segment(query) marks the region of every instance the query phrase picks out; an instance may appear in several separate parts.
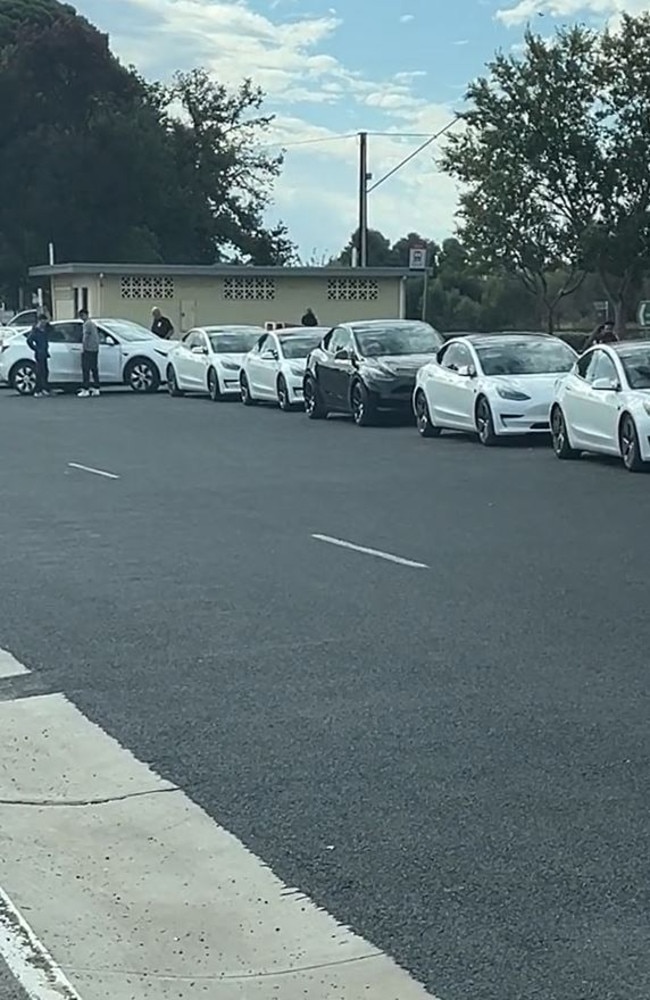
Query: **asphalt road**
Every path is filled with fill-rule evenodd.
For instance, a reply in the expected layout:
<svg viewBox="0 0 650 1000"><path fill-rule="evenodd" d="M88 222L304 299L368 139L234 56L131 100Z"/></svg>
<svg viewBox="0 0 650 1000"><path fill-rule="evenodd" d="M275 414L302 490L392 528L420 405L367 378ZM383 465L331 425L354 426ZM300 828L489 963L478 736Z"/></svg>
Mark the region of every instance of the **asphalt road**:
<svg viewBox="0 0 650 1000"><path fill-rule="evenodd" d="M397 960L444 1000L646 1000L650 994L648 790L650 747L648 723L648 524L650 477L627 475L616 462L596 459L560 464L545 446L516 443L490 451L456 435L424 443L408 425L359 430L343 419L311 424L303 415L197 399L141 398L120 391L95 400L23 400L0 392L0 646L9 649L160 774L176 783L292 884ZM426 564L418 570L316 541L318 533ZM72 462L120 476L115 481L72 468Z"/></svg>

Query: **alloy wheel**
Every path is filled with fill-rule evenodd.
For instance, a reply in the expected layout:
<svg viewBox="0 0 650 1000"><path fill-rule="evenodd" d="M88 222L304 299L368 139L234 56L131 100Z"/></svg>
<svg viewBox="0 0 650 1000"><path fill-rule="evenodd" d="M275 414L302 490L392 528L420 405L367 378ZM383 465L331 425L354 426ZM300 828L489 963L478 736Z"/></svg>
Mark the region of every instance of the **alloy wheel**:
<svg viewBox="0 0 650 1000"><path fill-rule="evenodd" d="M32 365L20 365L15 371L13 378L14 389L21 395L33 395L36 387L36 372Z"/></svg>
<svg viewBox="0 0 650 1000"><path fill-rule="evenodd" d="M144 392L148 391L153 387L154 381L154 375L151 366L143 362L135 364L131 370L129 379L132 389L137 392Z"/></svg>

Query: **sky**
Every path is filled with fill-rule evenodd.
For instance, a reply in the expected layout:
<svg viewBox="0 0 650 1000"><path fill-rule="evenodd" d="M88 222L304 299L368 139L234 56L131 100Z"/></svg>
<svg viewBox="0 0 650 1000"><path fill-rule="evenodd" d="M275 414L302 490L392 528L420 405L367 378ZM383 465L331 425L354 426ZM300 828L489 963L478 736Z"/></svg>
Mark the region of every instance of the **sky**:
<svg viewBox="0 0 650 1000"><path fill-rule="evenodd" d="M235 85L248 75L267 92L266 109L277 115L271 132L264 141L273 153L286 148L285 163L268 221L284 220L304 263L317 263L342 249L357 225L358 133L367 130L371 184L379 181L430 136L447 126L462 107L467 83L479 75L496 50L515 51L528 24L546 36L554 27L576 22L601 26L625 10L635 13L650 9L650 0L306 0L74 0L75 7L110 37L113 50L124 63L134 65L148 78L168 80L174 71L206 66L222 82ZM369 195L369 225L394 240L411 231L439 240L453 234L458 191L453 181L438 170L436 159L442 139L433 143Z"/></svg>

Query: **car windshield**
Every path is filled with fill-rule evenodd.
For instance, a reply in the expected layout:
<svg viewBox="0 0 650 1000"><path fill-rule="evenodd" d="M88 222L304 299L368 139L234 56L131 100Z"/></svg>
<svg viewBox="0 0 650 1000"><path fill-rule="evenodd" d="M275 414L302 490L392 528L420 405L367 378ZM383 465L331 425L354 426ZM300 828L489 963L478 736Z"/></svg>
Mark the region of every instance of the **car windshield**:
<svg viewBox="0 0 650 1000"><path fill-rule="evenodd" d="M650 347L646 346L643 348L629 348L619 352L619 356L624 368L629 384L632 389L650 389Z"/></svg>
<svg viewBox="0 0 650 1000"><path fill-rule="evenodd" d="M249 331L245 330L219 333L209 333L210 344L213 352L219 354L233 353L238 354L246 353L253 349L260 338L261 334L259 329L253 328Z"/></svg>
<svg viewBox="0 0 650 1000"><path fill-rule="evenodd" d="M435 354L443 344L443 337L428 324L415 322L411 324L400 324L380 326L355 326L354 331L361 354L365 357Z"/></svg>
<svg viewBox="0 0 650 1000"><path fill-rule="evenodd" d="M123 320L100 320L100 325L109 332L113 334L121 340L127 342L140 342L148 340L158 340L159 338L144 327L132 322Z"/></svg>
<svg viewBox="0 0 650 1000"><path fill-rule="evenodd" d="M310 353L320 344L322 334L306 335L302 334L280 338L281 349L285 358L291 360L307 358Z"/></svg>
<svg viewBox="0 0 650 1000"><path fill-rule="evenodd" d="M483 372L488 376L508 375L516 376L569 372L577 357L570 347L560 340L526 340L514 339L484 346L477 346L476 349Z"/></svg>

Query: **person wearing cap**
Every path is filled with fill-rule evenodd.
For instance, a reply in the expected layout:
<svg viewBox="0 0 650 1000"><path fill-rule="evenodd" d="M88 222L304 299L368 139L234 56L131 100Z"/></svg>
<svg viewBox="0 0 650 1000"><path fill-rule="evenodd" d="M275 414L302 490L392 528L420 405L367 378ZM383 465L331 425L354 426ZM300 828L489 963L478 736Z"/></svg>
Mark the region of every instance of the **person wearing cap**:
<svg viewBox="0 0 650 1000"><path fill-rule="evenodd" d="M153 319L152 323L151 332L162 339L171 339L174 333L174 328L172 323L168 317L164 316L159 308L155 307L152 311L152 315Z"/></svg>

